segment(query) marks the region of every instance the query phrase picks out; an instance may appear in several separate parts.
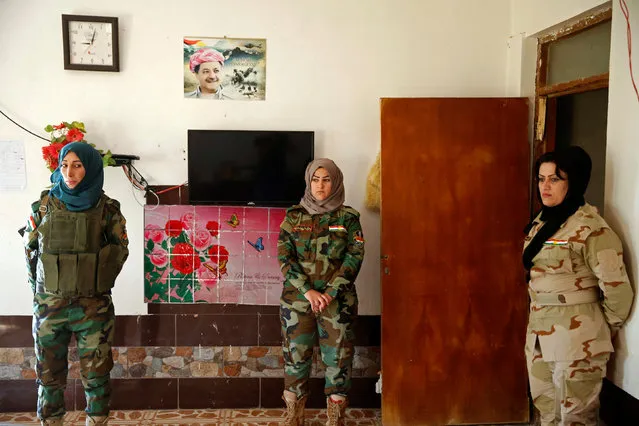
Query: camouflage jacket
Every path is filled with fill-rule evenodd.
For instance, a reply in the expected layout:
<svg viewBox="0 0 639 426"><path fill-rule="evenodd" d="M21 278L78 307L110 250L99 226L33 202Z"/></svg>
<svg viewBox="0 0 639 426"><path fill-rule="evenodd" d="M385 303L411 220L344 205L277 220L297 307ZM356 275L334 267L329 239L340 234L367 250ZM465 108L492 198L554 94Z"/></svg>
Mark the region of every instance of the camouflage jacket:
<svg viewBox="0 0 639 426"><path fill-rule="evenodd" d="M312 289L324 292L335 298L339 291L354 290L354 282L359 272L364 255L364 241L358 212L352 208L344 206L330 213L311 215L299 204L288 209L286 216L281 225L278 243L278 257L285 280L285 285L291 285L298 289L301 295Z"/></svg>
<svg viewBox="0 0 639 426"><path fill-rule="evenodd" d="M50 192L47 190L41 193L41 199L31 204L31 213L27 221L26 227L20 230L24 242L27 265L28 280L34 293L36 290L36 269L38 257L40 252L39 247L39 235L37 229L42 220L42 214L39 210L42 198ZM125 260L128 256L128 239L126 231L126 221L120 210L120 203L116 200L110 198L104 194L102 196L105 202L104 206L102 222L106 239L105 244L114 244L123 246L126 249ZM49 203L55 203L58 208L66 209L63 203L52 195L49 199Z"/></svg>
<svg viewBox="0 0 639 426"><path fill-rule="evenodd" d="M526 344L526 351L532 354L538 338L544 361L565 361L582 359L606 352L612 352L611 331L620 328L628 317L634 294L624 266L621 242L593 206L586 204L578 209L546 243L533 260L534 265L531 269L529 287L531 302ZM591 292L596 300L588 303L571 304L570 299L587 295ZM524 244L525 248L543 224L538 217ZM535 301L541 297L558 297L559 305L549 305Z"/></svg>

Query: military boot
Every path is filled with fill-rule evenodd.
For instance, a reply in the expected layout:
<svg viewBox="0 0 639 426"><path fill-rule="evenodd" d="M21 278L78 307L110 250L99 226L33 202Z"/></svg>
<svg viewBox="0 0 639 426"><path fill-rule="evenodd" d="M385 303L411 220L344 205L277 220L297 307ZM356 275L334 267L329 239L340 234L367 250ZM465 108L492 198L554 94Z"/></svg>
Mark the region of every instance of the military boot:
<svg viewBox="0 0 639 426"><path fill-rule="evenodd" d="M108 425L108 421L109 417L107 416L92 416L88 415L87 414L85 426L89 426Z"/></svg>
<svg viewBox="0 0 639 426"><path fill-rule="evenodd" d="M63 418L59 417L55 417L57 418L50 418L45 420L41 420L41 426L63 426Z"/></svg>
<svg viewBox="0 0 639 426"><path fill-rule="evenodd" d="M286 416L281 426L303 426L304 422L304 410L307 396L303 396L302 398L293 400L286 399L283 395L282 399L286 402Z"/></svg>
<svg viewBox="0 0 639 426"><path fill-rule="evenodd" d="M344 426L344 421L345 411L349 401L345 398L339 402L335 400L329 396L327 399L327 413L328 421L326 422L326 426Z"/></svg>

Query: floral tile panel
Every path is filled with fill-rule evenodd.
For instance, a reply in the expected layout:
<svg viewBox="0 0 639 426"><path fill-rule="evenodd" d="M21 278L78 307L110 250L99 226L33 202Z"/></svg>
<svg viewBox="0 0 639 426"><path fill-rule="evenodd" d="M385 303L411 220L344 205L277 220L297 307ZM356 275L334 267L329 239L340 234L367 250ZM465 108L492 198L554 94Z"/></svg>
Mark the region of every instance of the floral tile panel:
<svg viewBox="0 0 639 426"><path fill-rule="evenodd" d="M283 278L277 258L277 242L280 224L284 218L286 209L280 208L166 205L154 206L146 205L145 210L144 229L144 263L145 303L227 303L261 305L278 305Z"/></svg>

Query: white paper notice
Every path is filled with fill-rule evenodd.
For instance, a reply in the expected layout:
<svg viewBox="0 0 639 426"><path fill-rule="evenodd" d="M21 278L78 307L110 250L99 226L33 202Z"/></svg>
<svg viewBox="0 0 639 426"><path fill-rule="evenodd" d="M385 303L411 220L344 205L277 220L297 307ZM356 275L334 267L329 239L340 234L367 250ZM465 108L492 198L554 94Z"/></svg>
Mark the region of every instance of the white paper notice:
<svg viewBox="0 0 639 426"><path fill-rule="evenodd" d="M0 141L0 191L5 191L24 190L26 187L26 173L24 147L23 142L15 141Z"/></svg>

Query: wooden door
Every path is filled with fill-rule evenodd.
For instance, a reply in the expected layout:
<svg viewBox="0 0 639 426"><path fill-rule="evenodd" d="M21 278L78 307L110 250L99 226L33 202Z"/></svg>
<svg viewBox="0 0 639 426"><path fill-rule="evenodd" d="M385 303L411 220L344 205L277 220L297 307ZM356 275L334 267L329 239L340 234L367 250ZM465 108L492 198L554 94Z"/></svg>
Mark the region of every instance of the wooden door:
<svg viewBox="0 0 639 426"><path fill-rule="evenodd" d="M382 155L382 370L383 374L382 417L384 426L499 423L528 421L527 377L524 354L527 299L521 256L523 229L528 221L529 181L528 107L526 99L444 99L381 99Z"/></svg>

